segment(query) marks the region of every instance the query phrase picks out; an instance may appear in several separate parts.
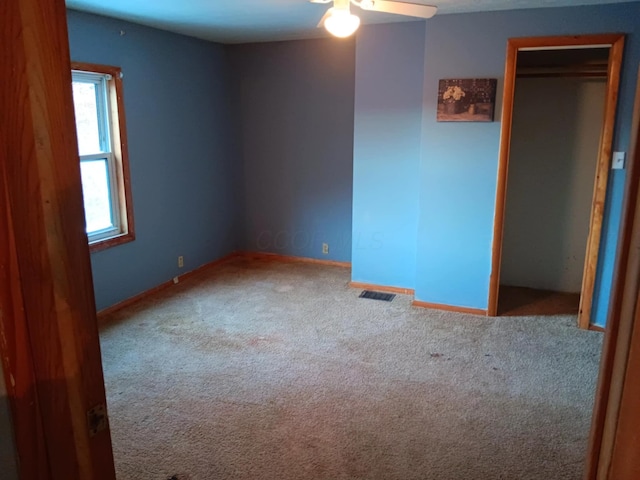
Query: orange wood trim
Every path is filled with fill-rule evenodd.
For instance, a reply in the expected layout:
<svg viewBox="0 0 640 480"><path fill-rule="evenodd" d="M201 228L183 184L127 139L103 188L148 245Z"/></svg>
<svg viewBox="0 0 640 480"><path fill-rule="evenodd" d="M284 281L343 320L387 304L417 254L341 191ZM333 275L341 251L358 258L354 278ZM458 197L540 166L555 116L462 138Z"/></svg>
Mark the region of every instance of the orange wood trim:
<svg viewBox="0 0 640 480"><path fill-rule="evenodd" d="M179 282L183 282L193 277L195 277L203 273L227 263L232 260L239 257L238 252L233 252L216 260L200 266L190 271L180 275L178 275Z"/></svg>
<svg viewBox="0 0 640 480"><path fill-rule="evenodd" d="M613 285L604 343L588 448L585 480L619 480L637 478L638 475L618 478L608 475L614 453L614 440L619 422L618 415L620 410L633 328L640 329L640 321L634 320L640 310L637 303L640 287L640 253L637 247L640 242L640 69L637 83L629 162L624 198L624 204ZM631 382L636 382L640 373L637 368L629 370L635 377ZM637 416L634 424L637 432L639 426ZM638 440L626 439L633 444Z"/></svg>
<svg viewBox="0 0 640 480"><path fill-rule="evenodd" d="M5 0L0 3L0 44L4 45L0 63L2 116L0 122L2 160L0 166L7 205L0 214L9 218L13 246L11 279L13 291L20 290L20 305L13 305L24 316L28 336L22 344L15 344L16 353L32 363L35 380L30 386L38 401L42 428L33 431L33 435L41 434L48 461L48 472L38 472L38 479L76 479L115 480L115 474L109 429L90 437L87 411L97 405L106 403L95 309L89 252L86 236L72 97L66 10L64 0ZM4 331L18 331L20 324L6 328L20 318L3 318ZM34 424L13 422L18 438ZM35 450L27 458L38 462L40 454Z"/></svg>
<svg viewBox="0 0 640 480"><path fill-rule="evenodd" d="M124 102L124 90L121 70L119 67L78 62L71 62L71 69L111 75L111 79L108 84L110 101L113 142L113 153L117 164L116 173L116 181L118 186L119 204L125 207L120 209L120 223L125 226L125 233L119 236L95 242L90 244L90 251L93 252L130 242L135 240L135 228L133 202L131 186L125 109Z"/></svg>
<svg viewBox="0 0 640 480"><path fill-rule="evenodd" d="M509 39L509 43L516 49L537 48L567 46L578 46L589 45L596 46L600 45L605 46L613 46L625 34L617 33L607 33L605 34L582 35L546 36L548 37L519 37Z"/></svg>
<svg viewBox="0 0 640 480"><path fill-rule="evenodd" d="M515 87L517 56L518 49L510 39L507 45L502 113L501 120L501 131L496 193L492 253L492 258L488 304L487 312L489 316L496 316L498 309L498 301L504 222L509 157L510 153L513 107Z"/></svg>
<svg viewBox="0 0 640 480"><path fill-rule="evenodd" d="M624 46L624 35L618 34L594 35L513 38L508 40L506 58L500 148L498 166L490 280L489 282L488 315L493 316L497 315L504 222L507 188L508 168L513 112L517 57L518 49L563 46L590 45L611 45L608 69L607 103L598 163L594 186L591 220L580 305L579 324L581 328L589 328L591 309L601 234L609 166L613 137L622 54Z"/></svg>
<svg viewBox="0 0 640 480"><path fill-rule="evenodd" d="M607 330L605 328L595 325L591 324L593 325L589 325L589 330L603 333Z"/></svg>
<svg viewBox="0 0 640 480"><path fill-rule="evenodd" d="M542 72L540 73L518 73L516 78L549 78L553 77L562 78L607 78L607 72L564 72L560 73L552 72Z"/></svg>
<svg viewBox="0 0 640 480"><path fill-rule="evenodd" d="M89 242L90 253L107 249L116 246L131 242L135 240L135 235L131 232L129 233L90 243Z"/></svg>
<svg viewBox="0 0 640 480"><path fill-rule="evenodd" d="M133 202L130 173L126 119L124 100L124 89L121 69L118 68L117 74L112 75L113 79L110 83L111 95L116 101L111 103L112 113L111 117L114 124L112 129L114 133L114 153L119 164L118 173L118 181L120 185L119 191L121 204L125 204L125 209L121 210L121 220L122 224L126 225L126 235L127 241L133 241L135 238L135 228Z"/></svg>
<svg viewBox="0 0 640 480"><path fill-rule="evenodd" d="M414 300L412 303L412 306L416 307L439 310L454 312L459 313L486 316L488 311L482 309L478 309L466 307L453 306L449 305L426 302Z"/></svg>
<svg viewBox="0 0 640 480"><path fill-rule="evenodd" d="M580 328L586 329L590 326L593 299L605 206L609 172L611 164L612 152L620 79L620 74L623 56L625 38L621 34L612 44L609 56L608 77L603 128L601 137L592 204L589 234L588 238L579 311L578 324Z"/></svg>
<svg viewBox="0 0 640 480"><path fill-rule="evenodd" d="M88 72L93 72L107 75L111 75L114 77L119 77L121 70L120 68L115 66L98 64L83 62L71 61L70 64L72 70L76 70Z"/></svg>
<svg viewBox="0 0 640 480"><path fill-rule="evenodd" d="M640 439L637 432L640 427L640 413L637 408L640 403L640 384L637 377L640 372L640 311L640 305L636 303L632 329L628 341L628 354L624 362L625 372L622 378L623 385L619 405L615 419L616 432L613 436L613 447L607 470L601 465L601 472L607 472L607 479L616 480L636 480L640 474L640 457L638 453L640 446ZM640 293L636 288L636 297Z"/></svg>
<svg viewBox="0 0 640 480"><path fill-rule="evenodd" d="M105 324L108 316L127 307L170 287L176 284L173 280L169 280L141 293L117 303L116 304L101 310L97 313L99 322L102 326ZM177 276L179 284L189 279L226 263L233 259L238 257L238 253L234 252L219 259L201 266L193 270Z"/></svg>
<svg viewBox="0 0 640 480"><path fill-rule="evenodd" d="M185 280L228 262L235 258L241 257L256 260L261 260L285 262L307 263L343 267L350 267L349 263L318 260L305 258L262 253L238 252L234 252L220 259L201 266L192 271L182 274L178 276L179 282L184 282ZM104 309L98 312L98 318L101 325L105 323L108 316L122 309L138 302L161 291L174 285L173 279L159 285Z"/></svg>
<svg viewBox="0 0 640 480"><path fill-rule="evenodd" d="M5 205L0 210L0 309L0 358L4 373L13 422L16 427L14 432L20 477L24 479L49 479L49 466L44 438L42 415L36 390L36 377L30 345L27 321L24 312L14 233L9 206L9 201L4 170L0 170L0 204ZM11 435L10 431L2 435ZM4 100L0 95L0 102Z"/></svg>
<svg viewBox="0 0 640 480"><path fill-rule="evenodd" d="M337 261L316 259L304 257L289 256L263 252L242 252L241 255L247 258L255 260L271 261L275 261L291 263L305 263L339 267L344 268L351 268L351 262L341 262Z"/></svg>
<svg viewBox="0 0 640 480"><path fill-rule="evenodd" d="M412 289L399 287L370 284L358 282L350 282L349 286L356 289L371 290L400 294L409 295L414 295L416 290Z"/></svg>
<svg viewBox="0 0 640 480"><path fill-rule="evenodd" d="M107 319L110 315L156 294L174 285L174 281L170 280L162 283L150 289L144 291L140 293L99 311L97 313L98 321L101 327L102 326L107 323Z"/></svg>

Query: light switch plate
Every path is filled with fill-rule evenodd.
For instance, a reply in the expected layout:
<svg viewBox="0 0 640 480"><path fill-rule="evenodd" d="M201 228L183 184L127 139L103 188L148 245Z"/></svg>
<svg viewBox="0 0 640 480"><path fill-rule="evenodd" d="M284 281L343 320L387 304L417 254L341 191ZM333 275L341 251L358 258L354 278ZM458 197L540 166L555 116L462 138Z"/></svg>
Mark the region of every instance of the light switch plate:
<svg viewBox="0 0 640 480"><path fill-rule="evenodd" d="M612 167L612 169L624 169L625 167L625 152L613 152Z"/></svg>

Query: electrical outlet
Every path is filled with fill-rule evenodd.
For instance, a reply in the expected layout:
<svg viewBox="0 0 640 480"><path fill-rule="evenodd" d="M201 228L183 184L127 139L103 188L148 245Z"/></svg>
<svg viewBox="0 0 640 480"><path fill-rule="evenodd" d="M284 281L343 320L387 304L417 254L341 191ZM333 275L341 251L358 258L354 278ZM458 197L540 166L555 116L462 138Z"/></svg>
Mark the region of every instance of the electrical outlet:
<svg viewBox="0 0 640 480"><path fill-rule="evenodd" d="M327 243L323 243L322 246L322 253L324 254L328 254L329 252L329 245Z"/></svg>
<svg viewBox="0 0 640 480"><path fill-rule="evenodd" d="M183 268L184 266L184 260L183 256L179 256L178 259L178 266L179 268Z"/></svg>

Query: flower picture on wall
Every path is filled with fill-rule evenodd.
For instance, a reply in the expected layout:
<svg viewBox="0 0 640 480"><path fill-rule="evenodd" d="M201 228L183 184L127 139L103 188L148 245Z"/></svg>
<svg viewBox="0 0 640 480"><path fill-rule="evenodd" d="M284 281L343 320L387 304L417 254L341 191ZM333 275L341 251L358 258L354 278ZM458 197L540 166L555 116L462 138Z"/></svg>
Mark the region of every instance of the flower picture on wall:
<svg viewBox="0 0 640 480"><path fill-rule="evenodd" d="M441 79L439 83L437 113L437 122L491 122L494 118L495 103L497 83L497 79Z"/></svg>

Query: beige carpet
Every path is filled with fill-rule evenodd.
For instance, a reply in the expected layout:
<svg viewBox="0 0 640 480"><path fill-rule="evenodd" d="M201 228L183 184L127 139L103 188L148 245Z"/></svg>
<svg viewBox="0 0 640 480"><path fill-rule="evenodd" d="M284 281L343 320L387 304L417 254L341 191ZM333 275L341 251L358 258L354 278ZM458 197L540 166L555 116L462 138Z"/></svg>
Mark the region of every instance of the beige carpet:
<svg viewBox="0 0 640 480"><path fill-rule="evenodd" d="M238 259L113 315L101 334L105 374L117 471L119 480L216 479L318 479L451 480L580 479L582 471L603 334L576 330L574 316L488 318L411 308L409 296L399 296L391 303L357 298L360 291L348 288L349 271L336 267L273 263Z"/></svg>

